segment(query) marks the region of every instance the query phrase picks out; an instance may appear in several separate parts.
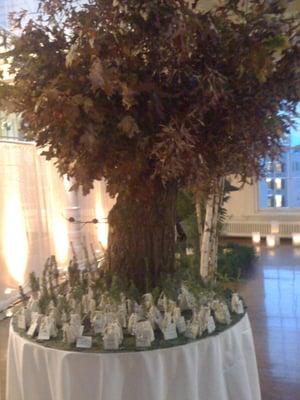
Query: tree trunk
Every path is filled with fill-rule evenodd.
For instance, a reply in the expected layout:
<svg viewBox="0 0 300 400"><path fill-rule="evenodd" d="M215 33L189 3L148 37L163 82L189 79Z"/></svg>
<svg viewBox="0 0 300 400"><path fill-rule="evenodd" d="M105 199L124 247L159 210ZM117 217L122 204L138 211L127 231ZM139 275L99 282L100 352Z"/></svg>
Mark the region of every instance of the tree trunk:
<svg viewBox="0 0 300 400"><path fill-rule="evenodd" d="M195 206L196 218L197 226L198 240L197 253L198 251L199 261L200 259L200 253L202 241L203 228L202 223L202 211L201 196L200 191L197 190L195 193Z"/></svg>
<svg viewBox="0 0 300 400"><path fill-rule="evenodd" d="M119 193L116 203L108 216L109 230L107 257L107 267L112 273L125 280L128 284L133 283L143 293L152 289L156 286L163 275L173 273L175 269L175 235L176 213L176 189L173 185L166 188L156 182L151 188L150 193L144 198L131 193Z"/></svg>
<svg viewBox="0 0 300 400"><path fill-rule="evenodd" d="M204 281L210 281L214 279L215 274L217 267L218 234L218 220L220 208L222 204L223 197L224 183L224 178L221 178L216 186L215 191L209 195L206 204L206 209L205 222L204 229L202 237L201 252L200 265L200 274Z"/></svg>
<svg viewBox="0 0 300 400"><path fill-rule="evenodd" d="M220 231L220 227L218 227L219 223L220 210L223 204L225 178L221 178L218 183L218 185L215 204L215 210L214 214L215 218L213 225L214 234L213 237L213 241L211 251L211 264L213 269L212 274L214 277L216 270L217 272L218 250Z"/></svg>

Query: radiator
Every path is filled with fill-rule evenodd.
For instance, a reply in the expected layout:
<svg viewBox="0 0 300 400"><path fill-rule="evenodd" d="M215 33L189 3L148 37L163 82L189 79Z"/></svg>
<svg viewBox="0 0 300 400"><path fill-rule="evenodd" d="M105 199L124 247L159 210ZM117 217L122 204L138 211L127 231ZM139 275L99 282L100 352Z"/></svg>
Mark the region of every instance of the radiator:
<svg viewBox="0 0 300 400"><path fill-rule="evenodd" d="M248 222L230 222L225 224L223 230L223 234L227 236L247 237L251 237L252 232L260 232L261 236L265 236L271 233L271 223L257 222ZM300 233L300 223L298 224L285 222L279 223L279 236L285 238L291 238L293 233Z"/></svg>

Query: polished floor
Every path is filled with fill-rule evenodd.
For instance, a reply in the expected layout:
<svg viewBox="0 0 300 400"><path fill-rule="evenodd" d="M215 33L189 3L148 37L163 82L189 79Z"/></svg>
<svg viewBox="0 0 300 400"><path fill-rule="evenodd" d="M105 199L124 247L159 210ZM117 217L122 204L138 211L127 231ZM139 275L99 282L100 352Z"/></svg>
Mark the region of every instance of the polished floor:
<svg viewBox="0 0 300 400"><path fill-rule="evenodd" d="M256 266L250 277L238 286L247 303L254 336L263 400L300 400L300 248L294 248L290 245L285 244L274 250L260 249L260 256Z"/></svg>
<svg viewBox="0 0 300 400"><path fill-rule="evenodd" d="M249 278L239 283L239 290L246 300L253 330L262 392L262 400L300 400L300 248L294 248L290 245L284 244L274 250L268 250L263 247L259 249L260 256ZM8 321L1 321L0 326L0 400L4 400L5 384L5 358L7 343Z"/></svg>

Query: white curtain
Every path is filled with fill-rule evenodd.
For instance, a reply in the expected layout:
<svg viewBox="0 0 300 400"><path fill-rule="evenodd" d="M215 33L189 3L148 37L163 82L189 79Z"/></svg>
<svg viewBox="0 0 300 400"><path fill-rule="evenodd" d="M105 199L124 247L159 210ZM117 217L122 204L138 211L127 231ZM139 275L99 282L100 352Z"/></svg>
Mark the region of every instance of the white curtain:
<svg viewBox="0 0 300 400"><path fill-rule="evenodd" d="M18 284L26 284L29 272L34 271L40 276L46 257L55 253L59 266L63 267L67 266L71 253L69 245L74 227L67 219L69 209L75 204L69 201L72 196L67 192L64 180L60 178L53 163L45 160L33 144L0 142L0 183L1 187L0 196L0 312L17 293ZM81 221L90 220L94 218L102 219L106 217L113 202L106 194L104 183L97 182L92 193L85 197L79 195L75 197L79 211L78 215ZM100 224L87 224L83 226L79 225L81 238L85 240L88 245L92 243L95 250L100 251L101 247L98 238L102 239L102 246L106 244L107 225L103 219Z"/></svg>
<svg viewBox="0 0 300 400"><path fill-rule="evenodd" d="M106 191L106 185L102 182L94 182L94 188L88 196L84 196L80 195L79 201L81 208L81 217L83 221L89 221L95 218L99 221L96 225L91 224L87 224L83 229L83 235L89 238L92 238L94 242L100 243L105 248L107 247L108 227L107 218L110 210L114 204L115 200L110 197L109 196Z"/></svg>

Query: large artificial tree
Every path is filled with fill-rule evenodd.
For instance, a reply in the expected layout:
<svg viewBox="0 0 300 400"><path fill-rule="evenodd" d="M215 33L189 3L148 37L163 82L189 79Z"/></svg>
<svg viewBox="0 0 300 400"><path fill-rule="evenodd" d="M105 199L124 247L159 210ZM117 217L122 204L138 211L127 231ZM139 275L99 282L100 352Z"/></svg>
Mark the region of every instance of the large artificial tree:
<svg viewBox="0 0 300 400"><path fill-rule="evenodd" d="M174 272L176 198L178 189L184 187L196 188L206 199L206 220L202 240L202 277L211 279L217 243L214 233L225 177L236 175L244 182L260 174L264 157L274 157L279 153L283 135L289 125L299 98L299 38L297 34L299 19L285 16L285 9L279 1L249 0L245 6L237 0L229 0L209 11L201 10L201 1L165 0L93 0L76 2L69 0L43 0L40 5L38 13L22 27L23 15L15 16L14 23L20 33L11 39L11 48L5 55L11 63L10 71L14 76L14 85L1 84L1 108L22 114L24 134L43 148L48 158L54 158L60 173L75 178L76 188L82 186L85 193L92 189L94 180L106 179L108 193L118 199L108 218L110 227L107 254L107 268L144 291L146 279L148 288L153 288L161 277Z"/></svg>

